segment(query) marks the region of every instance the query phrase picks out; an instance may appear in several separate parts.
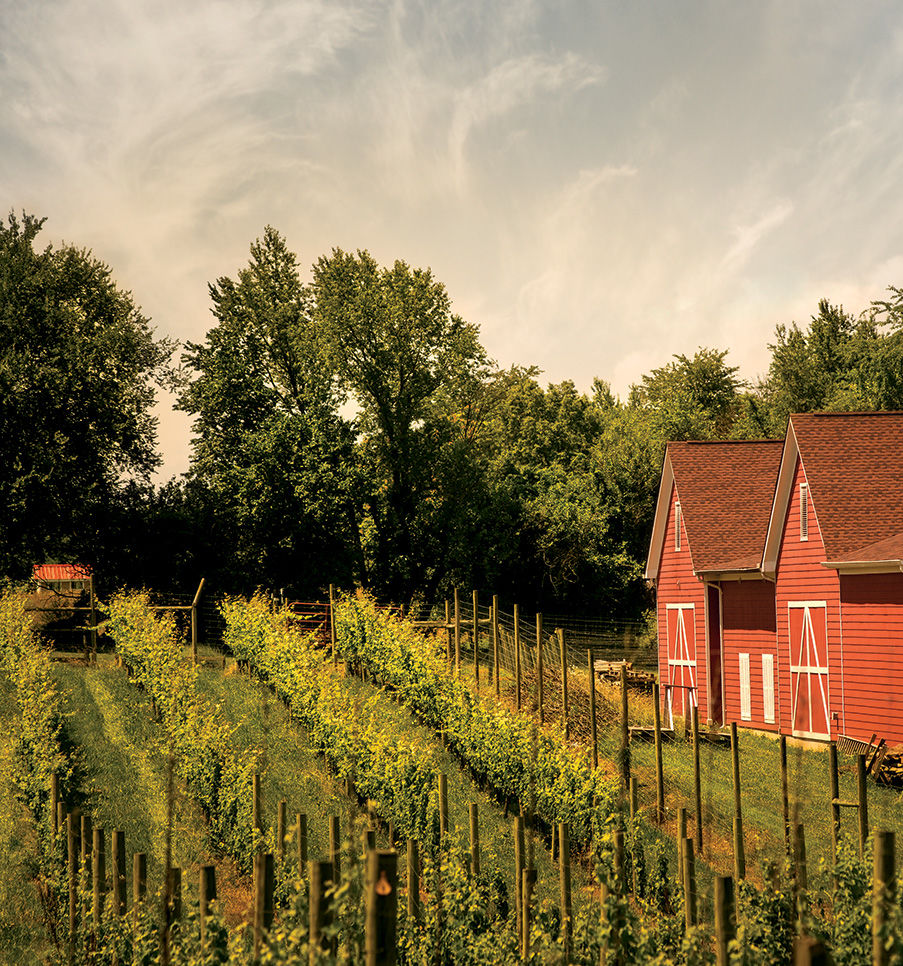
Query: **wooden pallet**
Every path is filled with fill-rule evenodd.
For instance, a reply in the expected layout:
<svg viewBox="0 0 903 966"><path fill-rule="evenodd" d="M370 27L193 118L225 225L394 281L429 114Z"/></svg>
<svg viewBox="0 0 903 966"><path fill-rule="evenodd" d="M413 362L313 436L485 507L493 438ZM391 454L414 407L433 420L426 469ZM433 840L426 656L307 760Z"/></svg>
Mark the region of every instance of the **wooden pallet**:
<svg viewBox="0 0 903 966"><path fill-rule="evenodd" d="M596 659L593 664L594 670L597 676L604 680L615 682L620 681L622 667L626 670L627 682L631 684L651 685L656 679L656 675L651 672L635 669L632 661L609 661L601 659Z"/></svg>

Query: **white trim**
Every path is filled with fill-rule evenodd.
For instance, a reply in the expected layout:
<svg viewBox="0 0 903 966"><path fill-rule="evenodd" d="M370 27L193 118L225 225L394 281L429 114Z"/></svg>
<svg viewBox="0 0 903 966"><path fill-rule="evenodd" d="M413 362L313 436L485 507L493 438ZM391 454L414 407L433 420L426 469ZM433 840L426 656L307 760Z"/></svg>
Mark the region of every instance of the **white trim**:
<svg viewBox="0 0 903 966"><path fill-rule="evenodd" d="M762 561L762 570L765 575L773 577L776 571L782 536L798 459L800 454L791 419L787 429L782 457L775 488L775 492L768 527Z"/></svg>
<svg viewBox="0 0 903 966"><path fill-rule="evenodd" d="M770 653L762 653L763 707L763 718L766 723L775 724L775 696L774 655Z"/></svg>
<svg viewBox="0 0 903 966"><path fill-rule="evenodd" d="M851 562L837 561L825 561L821 563L822 567L835 570L842 575L897 573L903 571L903 560L890 560L886 561L855 561Z"/></svg>
<svg viewBox="0 0 903 966"><path fill-rule="evenodd" d="M800 542L808 542L809 538L809 487L808 482L800 482L799 487L799 518L800 530L799 534Z"/></svg>
<svg viewBox="0 0 903 966"><path fill-rule="evenodd" d="M676 493L676 485L669 455L666 449L663 462L662 473L657 500L649 551L645 572L645 580L657 580L664 543L667 520L671 505L672 493Z"/></svg>
<svg viewBox="0 0 903 966"><path fill-rule="evenodd" d="M749 652L740 652L739 656L740 710L741 721L752 721L751 708L751 679L750 656Z"/></svg>
<svg viewBox="0 0 903 966"><path fill-rule="evenodd" d="M674 509L675 530L674 551L676 552L681 552L681 535L682 517L681 504L679 498L673 503Z"/></svg>

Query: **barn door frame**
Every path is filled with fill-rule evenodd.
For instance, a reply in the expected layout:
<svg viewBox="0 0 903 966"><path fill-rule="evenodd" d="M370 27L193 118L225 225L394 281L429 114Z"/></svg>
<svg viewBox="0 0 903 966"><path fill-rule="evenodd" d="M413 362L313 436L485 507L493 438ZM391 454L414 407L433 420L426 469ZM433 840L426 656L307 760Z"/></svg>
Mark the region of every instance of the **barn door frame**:
<svg viewBox="0 0 903 966"><path fill-rule="evenodd" d="M788 601L788 624L790 691L790 723L793 736L830 741L831 733L829 670L829 646L827 628L827 602L823 600ZM797 728L797 714L802 687L806 688L805 696L809 729ZM812 619L812 611L820 612L820 623L824 630L824 664L820 660L818 650L818 631ZM825 731L813 731L813 706L824 711ZM794 640L792 614L793 610L803 610L803 619L798 640Z"/></svg>
<svg viewBox="0 0 903 966"><path fill-rule="evenodd" d="M698 707L698 646L695 616L695 603L670 603L666 605L666 612L677 611L676 635L678 640L671 642L671 620L667 619L668 688L667 686L669 720L673 728L674 690L680 691L680 711L685 715L694 705ZM685 611L691 614L690 618L693 640L693 659L689 657ZM675 685L675 668L680 668L680 681ZM688 673L691 689L687 689L685 677ZM682 645L682 655L677 657L677 649Z"/></svg>

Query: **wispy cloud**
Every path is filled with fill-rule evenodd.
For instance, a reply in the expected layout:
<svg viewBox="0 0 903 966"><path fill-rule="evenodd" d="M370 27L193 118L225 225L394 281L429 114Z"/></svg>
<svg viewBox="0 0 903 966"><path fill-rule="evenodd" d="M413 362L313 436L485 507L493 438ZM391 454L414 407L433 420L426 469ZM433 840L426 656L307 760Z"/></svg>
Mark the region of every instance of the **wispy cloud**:
<svg viewBox="0 0 903 966"><path fill-rule="evenodd" d="M794 204L782 199L752 223L736 227L733 231L735 240L722 259L721 268L726 271L734 271L746 262L764 237L787 220L793 212Z"/></svg>

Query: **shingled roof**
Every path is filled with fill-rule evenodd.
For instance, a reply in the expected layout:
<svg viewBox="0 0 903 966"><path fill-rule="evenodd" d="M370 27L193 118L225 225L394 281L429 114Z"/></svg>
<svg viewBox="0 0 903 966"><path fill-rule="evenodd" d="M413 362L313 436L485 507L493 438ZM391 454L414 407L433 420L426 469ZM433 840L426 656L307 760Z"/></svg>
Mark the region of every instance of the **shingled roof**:
<svg viewBox="0 0 903 966"><path fill-rule="evenodd" d="M900 559L903 553L903 412L793 414L789 425L801 455L828 562Z"/></svg>
<svg viewBox="0 0 903 966"><path fill-rule="evenodd" d="M765 541L783 445L779 439L723 442L672 442L668 444L647 569L647 577L656 577L667 512L671 478L675 481L695 573L758 571Z"/></svg>

